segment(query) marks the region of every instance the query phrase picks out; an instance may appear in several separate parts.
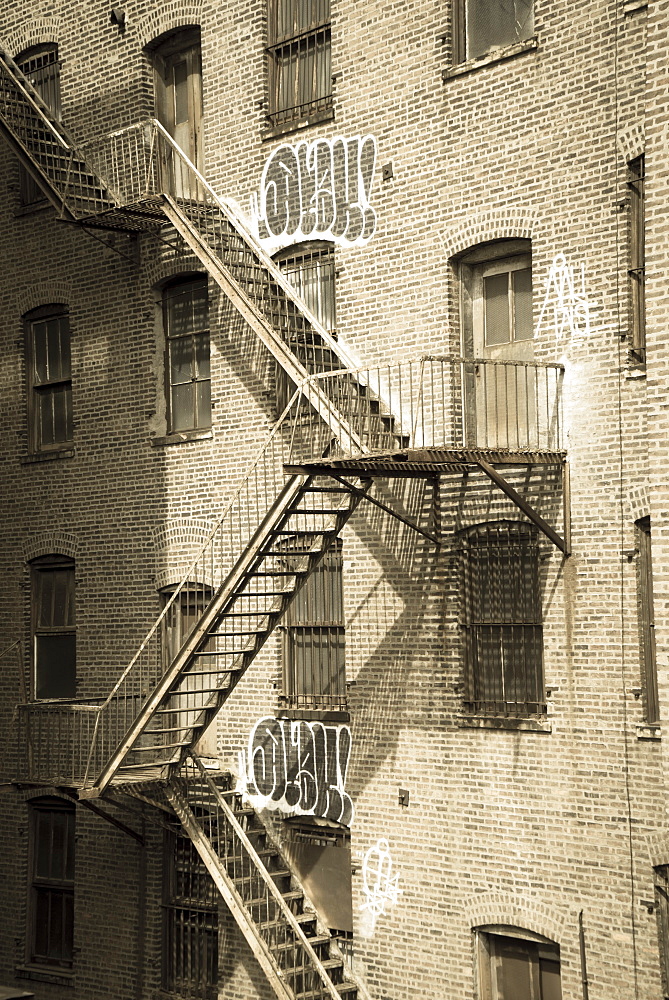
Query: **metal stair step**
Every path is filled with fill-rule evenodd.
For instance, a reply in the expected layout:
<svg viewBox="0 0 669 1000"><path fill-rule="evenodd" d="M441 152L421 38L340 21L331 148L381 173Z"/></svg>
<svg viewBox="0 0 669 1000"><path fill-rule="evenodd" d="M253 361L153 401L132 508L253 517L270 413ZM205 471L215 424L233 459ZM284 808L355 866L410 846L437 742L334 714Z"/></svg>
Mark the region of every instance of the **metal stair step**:
<svg viewBox="0 0 669 1000"><path fill-rule="evenodd" d="M335 987L340 996L344 996L352 997L353 994L357 994L358 986L354 983L347 982L336 984ZM319 989L314 991L300 992L295 993L295 1000L322 1000L324 993L324 989Z"/></svg>

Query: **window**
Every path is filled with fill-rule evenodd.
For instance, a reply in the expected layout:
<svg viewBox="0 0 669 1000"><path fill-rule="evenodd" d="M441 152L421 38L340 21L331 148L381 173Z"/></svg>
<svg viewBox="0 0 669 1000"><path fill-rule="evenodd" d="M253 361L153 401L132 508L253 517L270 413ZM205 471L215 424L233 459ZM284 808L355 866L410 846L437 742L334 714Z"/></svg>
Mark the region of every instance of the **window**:
<svg viewBox="0 0 669 1000"><path fill-rule="evenodd" d="M29 862L30 893L28 911L28 959L31 963L71 969L73 962L74 897L75 823L75 804L56 798L35 799L30 805L30 853Z"/></svg>
<svg viewBox="0 0 669 1000"><path fill-rule="evenodd" d="M654 868L655 896L659 952L662 981L662 995L665 999L669 998L669 865L661 865Z"/></svg>
<svg viewBox="0 0 669 1000"><path fill-rule="evenodd" d="M36 452L59 449L71 443L73 435L71 366L69 317L65 306L49 305L32 311L25 317L27 356L26 362L28 378L28 410L31 450Z"/></svg>
<svg viewBox="0 0 669 1000"><path fill-rule="evenodd" d="M660 716L659 710L654 625L653 586L650 520L647 516L637 521L635 527L637 548L639 557L637 571L639 623L643 686L645 698L644 711L645 721L650 724L659 722Z"/></svg>
<svg viewBox="0 0 669 1000"><path fill-rule="evenodd" d="M187 583L182 589L169 608L162 622L163 670L167 668L180 650L185 640L199 620L211 599L212 593L209 588L201 584ZM173 593L172 589L161 592L165 606Z"/></svg>
<svg viewBox="0 0 669 1000"><path fill-rule="evenodd" d="M268 0L269 121L276 127L308 120L313 121L330 116L332 107L330 41L330 0Z"/></svg>
<svg viewBox="0 0 669 1000"><path fill-rule="evenodd" d="M41 557L31 563L32 591L32 615L34 692L36 699L65 698L74 698L76 690L75 579L75 569L73 560L58 555Z"/></svg>
<svg viewBox="0 0 669 1000"><path fill-rule="evenodd" d="M534 0L453 0L453 21L454 61L458 63L479 57L496 49L516 44L530 39L534 32Z"/></svg>
<svg viewBox="0 0 669 1000"><path fill-rule="evenodd" d="M166 865L163 888L163 989L185 996L212 997L217 995L216 988L218 977L218 897L215 885L191 841L178 833L168 833L165 840Z"/></svg>
<svg viewBox="0 0 669 1000"><path fill-rule="evenodd" d="M172 34L151 51L154 74L156 117L195 166L203 169L202 132L202 82L200 28L194 27ZM180 186L181 172L172 178L171 190L178 195L182 193Z"/></svg>
<svg viewBox="0 0 669 1000"><path fill-rule="evenodd" d="M561 1000L560 948L549 940L527 932L517 932L526 936L515 936L478 930L480 989L481 1000Z"/></svg>
<svg viewBox="0 0 669 1000"><path fill-rule="evenodd" d="M463 354L477 360L476 368L466 373L467 435L471 446L511 449L531 449L537 443L537 404L541 391L534 363L534 344L531 243L525 239L499 241L482 245L462 256L458 262L460 282Z"/></svg>
<svg viewBox="0 0 669 1000"><path fill-rule="evenodd" d="M645 194L645 158L643 155L628 163L628 189L630 194L630 267L628 271L631 297L631 350L634 358L639 362L645 361Z"/></svg>
<svg viewBox="0 0 669 1000"><path fill-rule="evenodd" d="M543 650L542 613L539 578L539 549L536 529L528 522L498 521L474 526L462 534L464 658L465 670L465 706L468 711L481 715L519 717L546 712L543 690Z"/></svg>
<svg viewBox="0 0 669 1000"><path fill-rule="evenodd" d="M61 113L60 84L60 65L56 43L51 43L30 48L19 55L16 60L18 66L56 118L60 121ZM19 176L20 203L25 206L45 202L45 196L36 182L22 165Z"/></svg>
<svg viewBox="0 0 669 1000"><path fill-rule="evenodd" d="M288 709L344 711L346 706L345 667L341 540L336 540L294 598L286 613L283 629L283 705ZM285 562L292 568L309 549L312 541L308 538L294 541Z"/></svg>
<svg viewBox="0 0 669 1000"><path fill-rule="evenodd" d="M175 432L211 427L210 339L208 321L207 280L204 276L172 283L166 287L163 293L163 317L167 348L167 387L169 430Z"/></svg>

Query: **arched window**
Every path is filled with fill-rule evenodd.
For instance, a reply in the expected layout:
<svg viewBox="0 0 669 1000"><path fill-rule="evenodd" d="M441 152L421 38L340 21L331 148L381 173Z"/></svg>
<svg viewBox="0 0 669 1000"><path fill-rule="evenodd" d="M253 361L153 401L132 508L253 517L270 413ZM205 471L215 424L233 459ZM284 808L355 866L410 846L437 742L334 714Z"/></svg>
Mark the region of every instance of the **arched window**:
<svg viewBox="0 0 669 1000"><path fill-rule="evenodd" d="M73 436L71 362L70 327L67 307L61 304L50 304L30 311L24 316L26 346L27 396L30 450L36 452L58 450L71 443Z"/></svg>
<svg viewBox="0 0 669 1000"><path fill-rule="evenodd" d="M174 280L165 286L162 296L164 329L166 344L166 389L169 431L173 432L210 428L211 419L210 335L209 331L207 277L198 275Z"/></svg>
<svg viewBox="0 0 669 1000"><path fill-rule="evenodd" d="M27 958L29 962L50 967L71 968L73 962L74 903L75 822L75 804L56 797L45 797L30 801L29 852L29 877L30 883L28 913Z"/></svg>
<svg viewBox="0 0 669 1000"><path fill-rule="evenodd" d="M61 119L60 73L60 62L58 56L58 46L54 43L45 43L25 50L16 57L16 63L56 118ZM25 168L20 168L20 202L25 206L43 202L45 197L39 186Z"/></svg>
<svg viewBox="0 0 669 1000"><path fill-rule="evenodd" d="M495 926L477 928L480 995L481 1000L561 1000L560 947L554 942L538 934L515 927Z"/></svg>
<svg viewBox="0 0 669 1000"><path fill-rule="evenodd" d="M462 533L461 539L465 684L465 709L476 714L501 717L520 717L546 712L543 684L543 640L542 609L539 574L539 551L537 529L529 523L503 520L476 525Z"/></svg>
<svg viewBox="0 0 669 1000"><path fill-rule="evenodd" d="M33 660L33 688L35 699L65 698L70 699L76 695L75 572L75 565L72 559L59 555L47 555L31 561L31 604Z"/></svg>
<svg viewBox="0 0 669 1000"><path fill-rule="evenodd" d="M202 128L202 75L200 29L196 25L170 33L150 49L150 56L153 66L156 116L176 143L200 171L203 167ZM186 193L185 175L172 165L173 172L171 187L172 192L178 196Z"/></svg>

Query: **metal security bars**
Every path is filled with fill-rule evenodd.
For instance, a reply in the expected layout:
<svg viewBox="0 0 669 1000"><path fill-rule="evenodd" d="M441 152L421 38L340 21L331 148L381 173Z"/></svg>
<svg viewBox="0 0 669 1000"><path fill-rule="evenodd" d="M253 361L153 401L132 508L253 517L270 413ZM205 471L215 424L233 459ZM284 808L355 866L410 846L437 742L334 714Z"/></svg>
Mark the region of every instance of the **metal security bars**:
<svg viewBox="0 0 669 1000"><path fill-rule="evenodd" d="M463 533L461 541L465 686L465 708L474 714L519 717L546 713L543 680L542 612L539 576L539 549L536 529L524 522L498 521L474 526Z"/></svg>
<svg viewBox="0 0 669 1000"><path fill-rule="evenodd" d="M272 126L277 126L330 113L332 106L332 84L330 42L330 0L268 0L268 36L269 104L268 119Z"/></svg>

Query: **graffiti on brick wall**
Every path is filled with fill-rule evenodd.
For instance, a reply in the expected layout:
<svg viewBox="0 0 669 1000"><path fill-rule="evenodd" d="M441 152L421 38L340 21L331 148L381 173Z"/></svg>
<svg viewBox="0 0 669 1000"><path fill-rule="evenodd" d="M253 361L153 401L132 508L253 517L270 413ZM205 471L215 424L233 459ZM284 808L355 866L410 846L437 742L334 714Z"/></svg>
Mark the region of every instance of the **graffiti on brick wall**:
<svg viewBox="0 0 669 1000"><path fill-rule="evenodd" d="M393 864L387 839L381 838L375 845L369 848L362 858L362 891L365 897L359 909L366 913L368 926L365 928L367 933L371 933L379 916L386 912L387 907L395 904L402 892L398 885L399 874L393 874Z"/></svg>
<svg viewBox="0 0 669 1000"><path fill-rule="evenodd" d="M376 214L370 203L377 153L376 137L367 135L363 137L346 138L339 136L332 139L318 138L311 142L302 141L294 145L282 144L270 154L263 169L259 193L251 199L251 216L256 235L268 252L309 239L327 240L347 247L366 244L373 237L376 227Z"/></svg>
<svg viewBox="0 0 669 1000"><path fill-rule="evenodd" d="M585 265L581 263L580 268L567 262L567 258L562 252L554 257L547 277L545 294L537 326L537 335L552 326L556 340L589 336L592 304L588 298L585 287Z"/></svg>
<svg viewBox="0 0 669 1000"><path fill-rule="evenodd" d="M310 815L324 818L350 826L353 816L353 803L345 788L351 745L351 734L348 726L327 726L322 723L266 717L259 720L250 733L247 751L240 751L238 791L248 796L257 807L277 810L289 815Z"/></svg>

